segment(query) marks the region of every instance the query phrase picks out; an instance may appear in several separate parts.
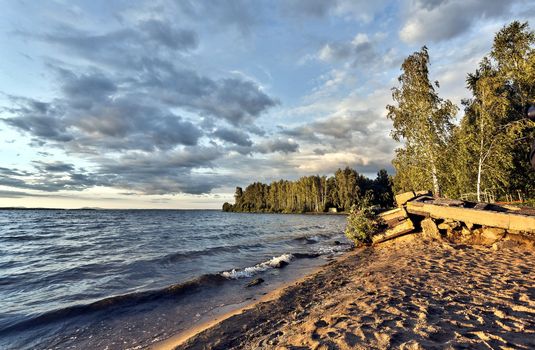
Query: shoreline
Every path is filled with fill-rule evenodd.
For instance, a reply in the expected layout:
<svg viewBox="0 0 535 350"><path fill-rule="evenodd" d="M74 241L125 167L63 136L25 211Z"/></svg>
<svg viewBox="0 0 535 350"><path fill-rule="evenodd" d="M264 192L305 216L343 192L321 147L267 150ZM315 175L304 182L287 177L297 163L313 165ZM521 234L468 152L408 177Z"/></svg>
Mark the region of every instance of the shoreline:
<svg viewBox="0 0 535 350"><path fill-rule="evenodd" d="M410 234L379 246L362 248L347 253L299 280L281 287L256 301L154 345L152 349L281 349L304 348L360 349L397 347L410 349L459 347L480 348L494 348L505 347L531 348L535 347L535 302L531 287L535 284L535 280L531 273L535 268L535 252L518 247L496 250L482 246L470 246L442 241L423 240L419 234Z"/></svg>
<svg viewBox="0 0 535 350"><path fill-rule="evenodd" d="M211 320L203 322L190 328L176 334L166 339L150 345L148 349L155 350L172 350L188 341L204 331L208 330L214 326L229 319L234 316L239 315L252 309L263 303L276 301L284 292L287 288L299 285L308 279L332 265L352 255L358 254L361 248L347 252L335 257L324 265L316 267L311 271L305 275L294 280L289 281L279 286L273 290L252 300L248 300L238 304L232 305L231 310L217 313L215 317Z"/></svg>

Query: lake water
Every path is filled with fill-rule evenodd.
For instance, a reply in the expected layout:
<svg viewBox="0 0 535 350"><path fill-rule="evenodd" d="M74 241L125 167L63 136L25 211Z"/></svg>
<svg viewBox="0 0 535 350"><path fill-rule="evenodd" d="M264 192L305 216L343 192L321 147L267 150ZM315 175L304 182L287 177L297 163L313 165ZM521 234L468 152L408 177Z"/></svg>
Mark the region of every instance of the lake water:
<svg viewBox="0 0 535 350"><path fill-rule="evenodd" d="M345 216L331 215L293 215L226 213L216 211L140 210L0 210L0 349L38 348L78 349L97 348L121 349L145 347L256 298L284 283L302 276L315 267L326 263L329 258L349 249L350 245L343 235ZM260 286L246 288L248 283L259 277L266 281Z"/></svg>

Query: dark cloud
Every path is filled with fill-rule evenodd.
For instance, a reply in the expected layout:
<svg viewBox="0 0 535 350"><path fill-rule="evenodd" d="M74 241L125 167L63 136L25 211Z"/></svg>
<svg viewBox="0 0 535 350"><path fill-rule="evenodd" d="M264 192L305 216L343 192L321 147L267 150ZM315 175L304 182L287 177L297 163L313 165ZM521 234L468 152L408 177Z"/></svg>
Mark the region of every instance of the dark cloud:
<svg viewBox="0 0 535 350"><path fill-rule="evenodd" d="M0 190L0 198L22 198L27 197L32 195L26 192L18 191Z"/></svg>
<svg viewBox="0 0 535 350"><path fill-rule="evenodd" d="M100 177L108 179L109 183L118 188L123 188L137 191L144 194L167 194L184 193L197 194L206 193L228 180L212 175L206 175L201 172L194 171L194 169L210 168L214 166L214 161L221 157L221 151L216 148L195 147L182 150L169 152L160 155L134 154L125 155L118 159L103 159L99 161L100 166L97 171Z"/></svg>
<svg viewBox="0 0 535 350"><path fill-rule="evenodd" d="M289 153L294 153L299 151L299 144L293 140L285 138L278 137L276 138L267 140L258 144L254 149L255 152L264 153L270 153L279 152L288 154Z"/></svg>
<svg viewBox="0 0 535 350"><path fill-rule="evenodd" d="M10 96L12 106L4 110L19 117L13 118L1 118L1 120L7 124L26 132L38 138L60 142L67 142L72 140L72 136L67 132L66 127L62 121L64 114L63 108L53 105L28 98Z"/></svg>
<svg viewBox="0 0 535 350"><path fill-rule="evenodd" d="M200 172L200 169L207 169L213 167L215 162L222 154L218 148L190 147L180 150L175 150L163 153L153 154L143 152L126 154L118 158L111 158L101 157L95 160L98 165L91 170L77 169L71 164L60 162L45 162L37 161L33 162L35 170L31 172L21 172L16 169L0 168L0 185L22 189L49 192L56 192L62 190L80 191L97 186L103 186L127 189L139 194L156 194L160 195L182 193L197 194L206 193L230 180L226 178Z"/></svg>
<svg viewBox="0 0 535 350"><path fill-rule="evenodd" d="M157 20L150 20L140 22L132 26L103 33L90 32L63 25L53 32L38 36L23 32L18 33L26 37L39 39L49 43L59 45L70 50L86 59L91 59L110 64L117 64L131 57L136 58L141 56L146 49L156 53L166 49L176 52L185 52L195 49L198 45L197 34L192 30L174 27L171 23ZM135 62L135 58L129 62Z"/></svg>
<svg viewBox="0 0 535 350"><path fill-rule="evenodd" d="M463 33L472 27L477 20L484 18L493 18L503 16L509 13L515 1L489 0L475 0L471 1L459 0L435 0L430 2L418 0L410 2L407 11L408 15L399 33L402 40L411 43L422 45L431 41L436 42L453 38Z"/></svg>
<svg viewBox="0 0 535 350"><path fill-rule="evenodd" d="M252 146L252 142L247 134L236 130L232 130L227 128L219 128L213 132L214 136L224 141L230 142L239 146L244 146L248 147Z"/></svg>
<svg viewBox="0 0 535 350"><path fill-rule="evenodd" d="M105 101L109 99L111 95L117 91L117 88L114 82L100 73L76 75L70 71L64 70L60 70L62 84L61 88L64 94L64 98L73 108L80 109L88 109L92 108L94 104L97 104L101 101Z"/></svg>
<svg viewBox="0 0 535 350"><path fill-rule="evenodd" d="M55 142L72 151L82 152L91 151L107 152L117 150L141 150L170 149L178 145L196 145L198 140L202 135L202 131L192 123L157 107L144 104L133 96L126 96L118 98L107 98L103 97L91 100L84 96L78 98L73 94L67 99L56 99L45 108L35 108L39 103L30 100L24 105L9 111L17 116L3 119L5 123L31 134L43 142ZM88 87L87 94L97 96L99 92L92 92Z"/></svg>
<svg viewBox="0 0 535 350"><path fill-rule="evenodd" d="M48 171L46 169L40 168L36 172L13 176L0 174L0 185L16 188L34 190L48 192L56 192L62 190L69 190L80 191L95 186L99 184L98 177L94 174L84 174L76 172L74 169L66 172Z"/></svg>
<svg viewBox="0 0 535 350"><path fill-rule="evenodd" d="M73 164L70 164L57 161L48 163L39 161L35 161L33 162L37 169L39 169L44 172L61 173L70 173L75 171L75 168Z"/></svg>
<svg viewBox="0 0 535 350"><path fill-rule="evenodd" d="M187 108L192 111L222 119L234 125L240 125L244 123L251 123L269 108L278 104L277 100L272 98L260 90L259 86L253 82L236 78L228 78L216 80L201 76L193 70L187 69L180 69L162 62L153 62L148 68L147 73L140 77L139 84L146 92L158 97L165 103L171 106Z"/></svg>

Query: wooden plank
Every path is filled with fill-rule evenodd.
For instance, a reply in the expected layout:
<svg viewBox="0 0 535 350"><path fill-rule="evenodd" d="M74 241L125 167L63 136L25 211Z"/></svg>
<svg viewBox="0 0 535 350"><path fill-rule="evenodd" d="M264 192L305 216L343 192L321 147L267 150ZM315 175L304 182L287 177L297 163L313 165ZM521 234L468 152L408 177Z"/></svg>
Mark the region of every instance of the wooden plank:
<svg viewBox="0 0 535 350"><path fill-rule="evenodd" d="M403 208L396 208L379 214L379 217L385 221L386 222L388 222L396 220L402 220L408 217L406 210Z"/></svg>
<svg viewBox="0 0 535 350"><path fill-rule="evenodd" d="M411 220L407 218L395 227L386 230L382 233L372 237L372 241L375 243L382 242L399 236L405 234L414 230L414 225Z"/></svg>
<svg viewBox="0 0 535 350"><path fill-rule="evenodd" d="M395 196L395 200L398 207L401 207L410 200L416 197L415 193L411 191L410 192L406 192Z"/></svg>
<svg viewBox="0 0 535 350"><path fill-rule="evenodd" d="M464 201L449 199L442 198L438 198L433 201L433 204L438 205L452 207L460 207L464 206L465 202Z"/></svg>
<svg viewBox="0 0 535 350"><path fill-rule="evenodd" d="M430 217L441 219L449 219L464 222L469 222L475 224L506 229L535 233L535 216L529 216L485 210L472 209L468 208L446 207L430 204L426 204L414 206L410 201L407 205L407 212L413 214L429 213Z"/></svg>

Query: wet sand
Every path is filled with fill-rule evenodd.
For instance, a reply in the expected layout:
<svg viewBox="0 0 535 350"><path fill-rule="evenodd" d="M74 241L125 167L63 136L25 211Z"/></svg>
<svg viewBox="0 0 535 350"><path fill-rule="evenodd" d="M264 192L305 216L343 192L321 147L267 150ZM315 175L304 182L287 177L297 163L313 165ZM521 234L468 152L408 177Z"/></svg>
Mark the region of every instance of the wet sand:
<svg viewBox="0 0 535 350"><path fill-rule="evenodd" d="M422 240L419 235L409 235L373 248L361 248L328 265L306 278L268 295L260 302L223 316L216 320L160 344L160 348L193 349L387 349L535 349L535 252L517 246L495 250L491 248Z"/></svg>

